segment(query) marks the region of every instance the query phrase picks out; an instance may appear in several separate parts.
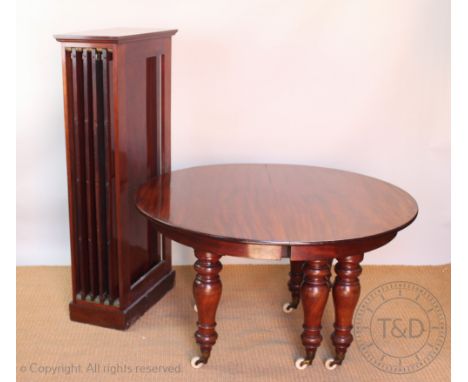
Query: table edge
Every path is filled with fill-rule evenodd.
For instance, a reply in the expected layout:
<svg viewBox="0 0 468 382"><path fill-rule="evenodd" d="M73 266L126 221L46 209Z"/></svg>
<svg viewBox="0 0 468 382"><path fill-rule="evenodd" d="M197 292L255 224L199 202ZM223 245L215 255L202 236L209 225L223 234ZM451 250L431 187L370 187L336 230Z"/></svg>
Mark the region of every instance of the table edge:
<svg viewBox="0 0 468 382"><path fill-rule="evenodd" d="M195 236L221 242L227 242L248 245L262 245L289 246L287 247L300 246L315 247L337 245L348 245L354 243L352 242L371 240L386 235L395 234L407 227L417 218L419 211L417 209L414 216L407 222L399 226L389 230L375 234L367 236L352 238L338 240L320 241L282 241L260 240L222 236L212 234L193 230L171 224L168 222L157 219L141 209L137 201L136 206L139 212L147 219L155 224L159 227L163 227L167 230L176 232L176 233L184 235L188 237Z"/></svg>

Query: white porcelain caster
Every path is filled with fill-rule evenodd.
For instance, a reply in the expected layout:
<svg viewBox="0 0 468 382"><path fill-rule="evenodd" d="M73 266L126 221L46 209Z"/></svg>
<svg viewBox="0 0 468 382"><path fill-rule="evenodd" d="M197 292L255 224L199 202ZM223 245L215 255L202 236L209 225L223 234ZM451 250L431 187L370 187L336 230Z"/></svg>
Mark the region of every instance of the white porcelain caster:
<svg viewBox="0 0 468 382"><path fill-rule="evenodd" d="M198 369L196 368L200 368L205 364L202 362L198 362L201 358L202 357L196 356L191 359L191 365L192 367Z"/></svg>
<svg viewBox="0 0 468 382"><path fill-rule="evenodd" d="M302 358L297 358L295 362L295 367L300 370L303 370L307 368L308 364L303 362L306 359Z"/></svg>
<svg viewBox="0 0 468 382"><path fill-rule="evenodd" d="M283 305L282 309L284 313L289 314L295 309L289 305L291 304L289 303L288 302Z"/></svg>
<svg viewBox="0 0 468 382"><path fill-rule="evenodd" d="M334 358L330 358L326 360L325 365L326 369L329 370L334 370L339 365L336 363L334 363Z"/></svg>
<svg viewBox="0 0 468 382"><path fill-rule="evenodd" d="M194 304L193 308L195 312L198 312L198 308L196 304Z"/></svg>

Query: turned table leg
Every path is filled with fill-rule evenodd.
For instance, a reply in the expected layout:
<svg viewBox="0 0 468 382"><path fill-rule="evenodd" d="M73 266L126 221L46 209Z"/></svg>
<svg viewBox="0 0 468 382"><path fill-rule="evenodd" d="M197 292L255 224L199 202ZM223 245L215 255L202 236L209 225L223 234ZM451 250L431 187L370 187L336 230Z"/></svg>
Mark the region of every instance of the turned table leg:
<svg viewBox="0 0 468 382"><path fill-rule="evenodd" d="M351 333L353 315L359 299L360 289L359 276L362 270L359 264L363 260L363 255L354 255L340 258L335 266L336 277L333 289L333 297L335 309L335 316L334 331L331 337L335 348L336 355L334 359L327 360L326 364L327 368L332 369L343 362L347 349L353 341L353 337Z"/></svg>
<svg viewBox="0 0 468 382"><path fill-rule="evenodd" d="M193 287L193 291L198 313L197 331L195 333L196 342L200 347L201 353L201 357L194 357L192 360L192 366L197 368L207 363L212 348L215 343L217 338L215 317L218 304L221 296L222 286L219 275L222 265L219 260L221 256L212 253L201 251L194 251L198 260L195 262L194 267L197 274L194 281Z"/></svg>
<svg viewBox="0 0 468 382"><path fill-rule="evenodd" d="M301 286L303 279L303 271L304 261L294 261L290 260L290 270L289 275L288 288L291 294L292 299L291 302L288 302L283 305L283 311L288 314L298 307L300 300L300 294Z"/></svg>
<svg viewBox="0 0 468 382"><path fill-rule="evenodd" d="M301 289L301 297L304 313L304 319L303 332L301 338L306 351L306 357L296 360L296 368L303 369L312 363L317 349L322 341L321 330L321 320L328 297L329 293L329 286L330 268L328 260L314 260L312 261L307 261L304 267L304 279Z"/></svg>
<svg viewBox="0 0 468 382"><path fill-rule="evenodd" d="M331 290L333 286L333 283L331 279L332 273L331 274L333 262L333 258L328 260L327 259L327 263L330 271L327 280L329 288L329 290Z"/></svg>

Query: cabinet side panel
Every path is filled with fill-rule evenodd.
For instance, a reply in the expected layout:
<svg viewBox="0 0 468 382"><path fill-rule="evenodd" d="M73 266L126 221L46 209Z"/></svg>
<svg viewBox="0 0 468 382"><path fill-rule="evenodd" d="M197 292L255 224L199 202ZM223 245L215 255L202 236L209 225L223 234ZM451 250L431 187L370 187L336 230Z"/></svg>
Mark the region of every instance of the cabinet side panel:
<svg viewBox="0 0 468 382"><path fill-rule="evenodd" d="M121 251L122 262L128 271L126 283L132 290L132 298L136 298L139 293L152 282L169 270L164 260L164 240L138 211L135 206L136 191L146 180L170 169L170 151L163 151L171 132L165 130L170 127L167 123L166 111L170 106L170 99L167 99L167 62L166 41L161 39L129 43L119 48L119 121L118 132L119 154L119 201Z"/></svg>

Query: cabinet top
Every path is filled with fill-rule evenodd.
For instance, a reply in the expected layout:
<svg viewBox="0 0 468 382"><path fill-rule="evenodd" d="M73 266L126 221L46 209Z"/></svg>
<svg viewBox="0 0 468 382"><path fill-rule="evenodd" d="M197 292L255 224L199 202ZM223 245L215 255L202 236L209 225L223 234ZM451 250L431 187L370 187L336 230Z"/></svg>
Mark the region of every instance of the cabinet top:
<svg viewBox="0 0 468 382"><path fill-rule="evenodd" d="M64 42L115 42L115 43L146 39L157 38L170 37L176 33L177 29L165 29L143 28L112 28L79 32L60 34L53 35L57 41Z"/></svg>

